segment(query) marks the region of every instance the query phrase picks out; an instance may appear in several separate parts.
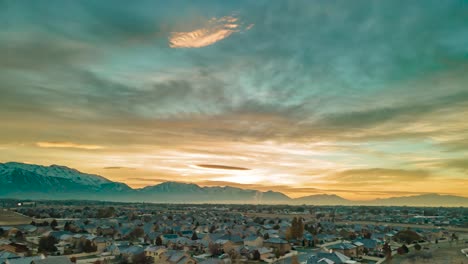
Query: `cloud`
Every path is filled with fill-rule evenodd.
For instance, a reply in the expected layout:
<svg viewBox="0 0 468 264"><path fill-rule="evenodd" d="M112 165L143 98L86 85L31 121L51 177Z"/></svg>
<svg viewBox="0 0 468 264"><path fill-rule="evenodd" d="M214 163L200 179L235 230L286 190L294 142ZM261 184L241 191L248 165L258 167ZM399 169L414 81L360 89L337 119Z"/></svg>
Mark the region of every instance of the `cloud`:
<svg viewBox="0 0 468 264"><path fill-rule="evenodd" d="M350 185L360 185L389 184L398 184L404 182L424 182L424 180L429 178L431 175L430 171L421 170L393 169L385 168L370 168L366 169L352 169L339 172L336 173L327 179L338 181L343 185L349 184Z"/></svg>
<svg viewBox="0 0 468 264"><path fill-rule="evenodd" d="M251 170L248 168L232 166L221 165L213 164L197 164L196 166L204 168L214 169L229 170Z"/></svg>
<svg viewBox="0 0 468 264"><path fill-rule="evenodd" d="M453 168L466 172L468 172L468 160L466 159L451 159L453 160L449 160L443 161L441 162L443 166L449 168Z"/></svg>
<svg viewBox="0 0 468 264"><path fill-rule="evenodd" d="M110 170L115 170L126 169L130 169L132 170L136 168L125 167L119 166L109 166L107 167L103 167L103 169Z"/></svg>
<svg viewBox="0 0 468 264"><path fill-rule="evenodd" d="M93 150L102 149L105 147L98 145L85 144L81 144L70 142L62 142L58 141L48 142L42 141L44 142L37 142L36 145L42 148L71 148L80 149Z"/></svg>
<svg viewBox="0 0 468 264"><path fill-rule="evenodd" d="M203 28L196 29L192 31L184 32L172 32L169 38L169 46L172 48L199 48L208 46L227 38L233 34L233 33L240 32L243 30L249 30L253 27L253 23L249 25L243 29L241 28L243 27L238 18L231 16L226 16L219 18L213 18L209 20Z"/></svg>
<svg viewBox="0 0 468 264"><path fill-rule="evenodd" d="M75 40L49 35L41 36L31 33L22 35L9 33L11 34L2 33L0 37L0 55L3 59L0 62L0 69L15 69L37 71L43 71L47 69L72 65L82 65L97 60L99 54L98 50L87 43L79 40Z"/></svg>

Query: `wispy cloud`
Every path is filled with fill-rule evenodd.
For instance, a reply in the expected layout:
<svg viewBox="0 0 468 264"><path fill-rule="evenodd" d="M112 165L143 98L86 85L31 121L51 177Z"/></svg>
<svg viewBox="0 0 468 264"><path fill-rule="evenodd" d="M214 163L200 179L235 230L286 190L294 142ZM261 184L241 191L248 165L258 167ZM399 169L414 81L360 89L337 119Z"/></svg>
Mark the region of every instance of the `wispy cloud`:
<svg viewBox="0 0 468 264"><path fill-rule="evenodd" d="M105 147L98 145L86 144L82 144L70 142L63 142L55 141L49 142L43 141L41 142L37 142L36 145L42 148L71 148L80 149L93 150L102 149Z"/></svg>
<svg viewBox="0 0 468 264"><path fill-rule="evenodd" d="M135 168L128 167L116 166L107 166L109 167L105 167L102 169L111 170L116 170L125 169L134 170Z"/></svg>
<svg viewBox="0 0 468 264"><path fill-rule="evenodd" d="M229 37L234 33L243 31L244 30L249 30L253 27L253 23L245 27L240 23L238 18L231 16L226 16L219 18L212 18L208 21L204 27L196 29L192 31L182 32L172 32L169 38L169 46L172 48L199 48L211 45L217 42Z"/></svg>
<svg viewBox="0 0 468 264"><path fill-rule="evenodd" d="M248 168L242 167L230 166L215 164L197 164L196 166L204 168L214 169L231 170L251 170Z"/></svg>

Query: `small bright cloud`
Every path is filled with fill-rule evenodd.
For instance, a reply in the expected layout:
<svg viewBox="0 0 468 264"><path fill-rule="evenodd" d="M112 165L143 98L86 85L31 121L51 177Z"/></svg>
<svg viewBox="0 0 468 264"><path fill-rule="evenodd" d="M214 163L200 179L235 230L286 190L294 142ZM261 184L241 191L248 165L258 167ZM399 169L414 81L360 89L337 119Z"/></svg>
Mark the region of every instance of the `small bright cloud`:
<svg viewBox="0 0 468 264"><path fill-rule="evenodd" d="M244 29L242 28L243 26L236 17L228 16L219 18L213 18L208 21L205 27L197 29L192 31L184 32L172 32L169 38L169 46L172 48L199 48L211 45L228 37L234 33L249 30L254 26L251 24Z"/></svg>
<svg viewBox="0 0 468 264"><path fill-rule="evenodd" d="M42 148L69 148L84 149L91 150L102 149L103 147L104 146L85 144L81 144L70 142L37 142L36 145Z"/></svg>

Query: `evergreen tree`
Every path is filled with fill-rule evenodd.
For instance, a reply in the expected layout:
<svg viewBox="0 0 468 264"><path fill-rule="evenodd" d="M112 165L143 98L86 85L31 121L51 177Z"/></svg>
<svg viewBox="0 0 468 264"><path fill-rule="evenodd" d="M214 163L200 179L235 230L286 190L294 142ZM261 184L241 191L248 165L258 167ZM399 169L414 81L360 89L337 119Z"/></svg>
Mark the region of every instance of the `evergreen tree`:
<svg viewBox="0 0 468 264"><path fill-rule="evenodd" d="M157 237L155 242L157 246L162 246L163 243L161 237L159 236Z"/></svg>

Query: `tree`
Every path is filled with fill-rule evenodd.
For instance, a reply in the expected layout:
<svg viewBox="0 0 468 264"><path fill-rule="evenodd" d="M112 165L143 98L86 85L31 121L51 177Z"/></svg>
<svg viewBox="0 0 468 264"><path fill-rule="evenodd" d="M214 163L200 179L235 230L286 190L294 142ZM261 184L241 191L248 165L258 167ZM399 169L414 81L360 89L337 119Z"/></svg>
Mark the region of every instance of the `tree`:
<svg viewBox="0 0 468 264"><path fill-rule="evenodd" d="M147 257L144 253L140 253L140 254L133 255L132 259L132 263L145 264L152 264L154 262L152 258L151 257Z"/></svg>
<svg viewBox="0 0 468 264"><path fill-rule="evenodd" d="M267 240L271 237L269 237L269 233L265 233L263 237L265 239L263 240Z"/></svg>
<svg viewBox="0 0 468 264"><path fill-rule="evenodd" d="M24 240L24 235L22 231L18 230L15 235L15 238L19 240Z"/></svg>
<svg viewBox="0 0 468 264"><path fill-rule="evenodd" d="M97 246L93 244L90 240L86 240L83 246L83 251L86 253L96 252L97 250Z"/></svg>
<svg viewBox="0 0 468 264"><path fill-rule="evenodd" d="M390 257L391 259L391 255L392 251L390 245L387 243L384 244L382 249L385 256L385 257L389 259Z"/></svg>
<svg viewBox="0 0 468 264"><path fill-rule="evenodd" d="M417 233L411 230L401 230L403 231L399 231L395 236L395 239L398 241L403 242L409 244L413 242L414 241L419 241L421 238Z"/></svg>
<svg viewBox="0 0 468 264"><path fill-rule="evenodd" d="M368 232L365 232L363 236L364 238L371 239L372 237L372 233Z"/></svg>
<svg viewBox="0 0 468 264"><path fill-rule="evenodd" d="M302 239L304 232L304 225L301 218L299 219L296 217L294 217L292 221L291 226L289 229L289 234L290 238L297 239Z"/></svg>
<svg viewBox="0 0 468 264"><path fill-rule="evenodd" d="M50 224L50 228L51 226L53 230L54 229L58 226L57 220L56 222L56 219L53 219Z"/></svg>
<svg viewBox="0 0 468 264"><path fill-rule="evenodd" d="M280 251L277 247L274 252L276 258L279 258L281 256Z"/></svg>
<svg viewBox="0 0 468 264"><path fill-rule="evenodd" d="M0 237L4 236L5 234L5 233L4 229L0 227Z"/></svg>
<svg viewBox="0 0 468 264"><path fill-rule="evenodd" d="M210 253L211 253L212 256L216 256L221 255L223 251L219 246L219 245L214 243L210 243L208 248Z"/></svg>
<svg viewBox="0 0 468 264"><path fill-rule="evenodd" d="M129 262L128 258L124 256L121 255L117 257L118 263L121 264L128 264Z"/></svg>
<svg viewBox="0 0 468 264"><path fill-rule="evenodd" d="M214 225L212 225L209 230L209 233L213 233L216 229L216 226Z"/></svg>
<svg viewBox="0 0 468 264"><path fill-rule="evenodd" d="M414 248L416 249L414 250L420 251L421 249L422 248L420 244L415 244Z"/></svg>
<svg viewBox="0 0 468 264"><path fill-rule="evenodd" d="M113 207L109 207L107 208L102 208L98 209L98 211L96 217L99 218L107 218L111 217L115 215L115 208Z"/></svg>
<svg viewBox="0 0 468 264"><path fill-rule="evenodd" d="M158 224L156 223L154 223L153 226L153 231L155 232L159 231L160 228Z"/></svg>
<svg viewBox="0 0 468 264"><path fill-rule="evenodd" d="M193 232L193 234L191 238L191 240L198 240L198 237L196 232Z"/></svg>
<svg viewBox="0 0 468 264"><path fill-rule="evenodd" d="M231 249L228 253L229 256L231 260L231 263L238 263L239 261L241 256L240 255L235 249Z"/></svg>
<svg viewBox="0 0 468 264"><path fill-rule="evenodd" d="M405 245L403 245L397 249L397 253L401 255L405 254L409 252L409 248Z"/></svg>
<svg viewBox="0 0 468 264"><path fill-rule="evenodd" d="M68 222L65 222L64 227L64 231L70 231L70 222L66 221Z"/></svg>
<svg viewBox="0 0 468 264"><path fill-rule="evenodd" d="M75 257L71 257L70 260L72 263L76 263L77 262L77 258Z"/></svg>
<svg viewBox="0 0 468 264"><path fill-rule="evenodd" d="M155 242L157 246L162 246L162 242L163 244L161 237L159 236L157 237Z"/></svg>
<svg viewBox="0 0 468 264"><path fill-rule="evenodd" d="M257 261L260 260L261 256L259 251L257 250L256 249L253 253L253 260Z"/></svg>
<svg viewBox="0 0 468 264"><path fill-rule="evenodd" d="M144 236L145 234L143 229L139 227L137 227L131 231L129 235L128 234L129 239L134 240L138 239L139 238Z"/></svg>
<svg viewBox="0 0 468 264"><path fill-rule="evenodd" d="M56 238L53 236L48 236L46 237L41 237L41 239L39 241L39 246L38 251L42 253L43 252L48 253L57 251L57 249L55 245L57 242Z"/></svg>
<svg viewBox="0 0 468 264"><path fill-rule="evenodd" d="M454 233L452 233L451 238L450 237L451 241L457 240L455 241L458 241L458 236Z"/></svg>

